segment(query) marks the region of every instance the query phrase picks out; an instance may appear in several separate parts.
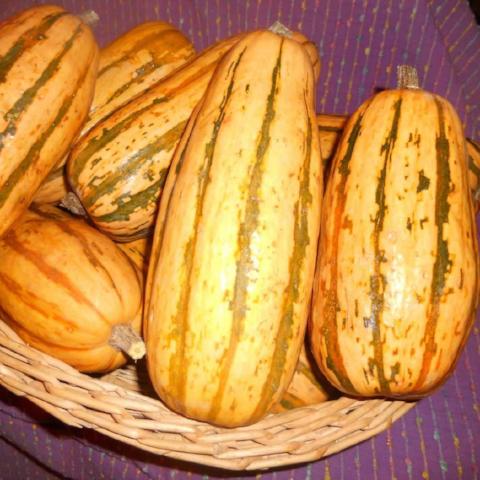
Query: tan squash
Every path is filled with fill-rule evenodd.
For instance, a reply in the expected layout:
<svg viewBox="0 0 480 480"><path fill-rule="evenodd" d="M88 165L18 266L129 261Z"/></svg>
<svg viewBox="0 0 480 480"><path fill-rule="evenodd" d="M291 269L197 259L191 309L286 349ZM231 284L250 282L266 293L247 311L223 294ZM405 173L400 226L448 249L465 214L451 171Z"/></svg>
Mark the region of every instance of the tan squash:
<svg viewBox="0 0 480 480"><path fill-rule="evenodd" d="M81 220L75 219L53 207L28 210L14 225L0 241L0 317L10 325L29 345L60 359L81 371L90 372L105 372L120 366L127 361L122 349L136 359L144 355L144 346L138 334L140 330L142 305L141 283L138 279L136 269L111 240Z"/></svg>
<svg viewBox="0 0 480 480"><path fill-rule="evenodd" d="M452 370L469 333L477 308L478 276L478 258L476 230L469 186L465 141L460 121L452 106L443 98L418 88L411 69L400 68L400 85L405 88L384 91L367 100L349 119L336 153L324 200L310 336L313 354L320 368L330 383L345 393L364 396L419 397L427 394L440 385Z"/></svg>
<svg viewBox="0 0 480 480"><path fill-rule="evenodd" d="M315 82L311 62L304 48L294 41L267 31L259 31L247 35L222 59L197 110L192 116L175 155L160 204L148 274L145 308L148 369L155 389L168 406L186 416L229 427L256 422L281 398L293 375L303 341L308 311L318 234L323 181L314 107Z"/></svg>
<svg viewBox="0 0 480 480"><path fill-rule="evenodd" d="M36 191L54 166L64 157L72 142L79 133L87 115L92 99L98 62L98 48L90 29L78 18L55 6L38 6L27 10L0 24L0 110L3 114L0 120L0 237L17 220L30 204Z"/></svg>

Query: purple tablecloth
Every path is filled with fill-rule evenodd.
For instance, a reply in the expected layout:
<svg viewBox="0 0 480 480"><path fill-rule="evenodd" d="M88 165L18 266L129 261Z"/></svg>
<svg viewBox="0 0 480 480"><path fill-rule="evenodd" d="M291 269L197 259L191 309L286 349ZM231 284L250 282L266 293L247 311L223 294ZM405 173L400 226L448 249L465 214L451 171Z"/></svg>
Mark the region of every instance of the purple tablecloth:
<svg viewBox="0 0 480 480"><path fill-rule="evenodd" d="M101 20L95 31L101 46L132 26L148 19L163 19L174 23L192 38L199 50L218 39L241 30L268 26L278 19L290 28L301 30L317 43L323 64L317 94L317 110L330 113L350 113L376 89L395 86L395 65L405 63L417 66L422 87L447 97L461 115L467 136L480 140L480 32L466 0L243 0L56 0L70 10L77 13L92 7L99 13ZM306 465L260 474L264 480L283 479L455 479L480 479L480 326L478 319L454 374L441 389L418 405L383 434L334 456ZM238 475L198 467L153 456L106 438L92 431L68 428L25 401L0 388L0 479L45 479L63 477L75 479L225 478L251 478L252 474ZM53 2L23 0L0 0L0 20L32 4Z"/></svg>

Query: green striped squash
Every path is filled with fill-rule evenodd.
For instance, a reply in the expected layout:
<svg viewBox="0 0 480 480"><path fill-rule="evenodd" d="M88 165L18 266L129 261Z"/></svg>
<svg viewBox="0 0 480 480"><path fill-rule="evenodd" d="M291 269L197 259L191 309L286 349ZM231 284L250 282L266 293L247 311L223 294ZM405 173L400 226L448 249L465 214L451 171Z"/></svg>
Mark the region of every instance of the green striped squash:
<svg viewBox="0 0 480 480"><path fill-rule="evenodd" d="M333 399L338 396L335 391L322 376L318 371L318 369L305 344L301 350L297 365L292 379L287 389L279 402L272 407L271 412L278 413L294 409L317 404Z"/></svg>
<svg viewBox="0 0 480 480"><path fill-rule="evenodd" d="M320 139L320 143L325 170L325 176L329 176L327 172L330 167L339 141L348 118L348 116L328 114L318 114L317 119L318 131ZM471 194L476 212L480 209L480 144L471 139L467 138L468 168L468 177Z"/></svg>
<svg viewBox="0 0 480 480"><path fill-rule="evenodd" d="M345 393L364 396L421 397L440 385L452 370L469 333L477 305L478 279L478 256L473 207L468 182L465 140L460 122L453 108L445 99L420 89L413 83L411 87L384 91L366 101L349 119L335 156L325 195L310 334L313 354L322 372L333 385Z"/></svg>
<svg viewBox="0 0 480 480"><path fill-rule="evenodd" d="M154 216L176 145L194 108L203 96L218 61L241 37L240 35L220 42L198 55L184 66L96 125L74 147L67 165L67 175L70 184L96 226L115 240L127 242L146 236L153 228Z"/></svg>
<svg viewBox="0 0 480 480"><path fill-rule="evenodd" d="M64 156L83 125L91 104L98 61L98 48L90 29L76 17L55 6L38 6L23 12L0 25L0 138L0 237L14 223L30 204L36 191L51 170Z"/></svg>
<svg viewBox="0 0 480 480"><path fill-rule="evenodd" d="M95 85L95 92L87 120L81 132L82 137L98 122L182 65L194 55L194 48L191 42L178 30L168 23L160 21L152 21L140 24L123 34L100 51L98 73ZM60 202L66 194L68 189L65 174L65 168L66 156L49 175L35 195L34 202L38 204Z"/></svg>
<svg viewBox="0 0 480 480"><path fill-rule="evenodd" d="M299 43L267 31L247 34L221 61L202 101L193 115L177 149L160 204L149 267L145 305L145 327L149 373L157 393L174 410L189 417L228 427L250 424L262 417L282 396L292 378L303 341L309 307L318 235L323 181L314 107L314 73L308 55Z"/></svg>

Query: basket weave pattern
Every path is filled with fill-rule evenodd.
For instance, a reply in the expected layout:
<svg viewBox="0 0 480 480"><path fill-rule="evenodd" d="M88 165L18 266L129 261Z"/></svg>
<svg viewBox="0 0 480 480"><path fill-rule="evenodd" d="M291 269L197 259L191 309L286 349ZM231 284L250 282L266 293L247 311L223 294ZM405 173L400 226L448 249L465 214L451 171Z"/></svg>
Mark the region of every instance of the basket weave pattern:
<svg viewBox="0 0 480 480"><path fill-rule="evenodd" d="M0 319L0 384L17 395L24 396L69 426L92 428L112 438L156 454L204 465L233 470L256 470L295 464L316 460L354 445L379 433L414 406L414 402L388 401L379 399L362 401L345 397L312 406L295 409L284 413L270 415L253 425L231 429L219 428L183 417L171 411L158 400L149 386L146 372L133 366L118 370L100 379L83 374L60 361L29 347Z"/></svg>

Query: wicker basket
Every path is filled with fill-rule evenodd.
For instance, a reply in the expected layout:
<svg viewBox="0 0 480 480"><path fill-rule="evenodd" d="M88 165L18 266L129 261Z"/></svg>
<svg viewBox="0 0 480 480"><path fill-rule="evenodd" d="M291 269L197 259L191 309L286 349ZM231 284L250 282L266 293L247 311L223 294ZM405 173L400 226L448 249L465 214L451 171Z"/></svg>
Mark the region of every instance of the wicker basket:
<svg viewBox="0 0 480 480"><path fill-rule="evenodd" d="M118 370L100 379L90 377L55 359L28 346L0 319L0 383L15 394L24 396L66 424L77 427L91 428L117 440L156 454L204 465L233 470L259 470L316 460L354 445L379 433L414 406L413 402L374 400L361 401L345 397L313 406L300 408L283 413L270 415L254 425L232 429L220 428L185 418L169 410L155 397L143 364Z"/></svg>

